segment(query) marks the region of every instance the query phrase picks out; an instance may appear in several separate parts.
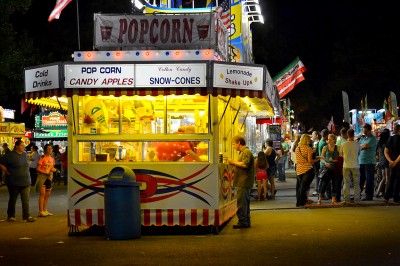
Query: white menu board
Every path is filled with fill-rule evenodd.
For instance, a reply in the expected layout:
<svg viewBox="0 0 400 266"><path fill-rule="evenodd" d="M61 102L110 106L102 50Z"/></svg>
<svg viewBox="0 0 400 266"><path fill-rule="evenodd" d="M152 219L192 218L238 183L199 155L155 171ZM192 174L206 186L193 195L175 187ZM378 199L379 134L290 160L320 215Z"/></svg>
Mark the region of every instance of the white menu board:
<svg viewBox="0 0 400 266"><path fill-rule="evenodd" d="M69 65L65 65L65 88L130 88L134 87L134 64L73 64Z"/></svg>
<svg viewBox="0 0 400 266"><path fill-rule="evenodd" d="M136 80L136 87L206 87L206 71L207 67L206 63L197 64L193 63L191 64L136 64L136 70L135 74Z"/></svg>

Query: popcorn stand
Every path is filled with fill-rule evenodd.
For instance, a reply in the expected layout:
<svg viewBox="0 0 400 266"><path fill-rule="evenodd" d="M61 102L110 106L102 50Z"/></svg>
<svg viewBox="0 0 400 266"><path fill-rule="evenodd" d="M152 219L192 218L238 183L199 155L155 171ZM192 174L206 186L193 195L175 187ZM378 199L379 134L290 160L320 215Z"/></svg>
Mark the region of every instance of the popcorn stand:
<svg viewBox="0 0 400 266"><path fill-rule="evenodd" d="M177 49L167 50L84 51L74 52L74 61L27 68L25 72L26 88L26 97L30 99L52 96L68 98L68 225L72 228L79 226L105 225L104 212L104 183L113 167L127 166L136 174L136 181L141 183L140 192L141 222L142 226L209 226L217 228L236 214L236 205L232 167L226 163L226 159L237 155L232 148L231 137L237 134L244 134L248 140L256 139L256 116L274 115L266 93L268 71L265 66L252 64L218 62L226 56L227 40L219 40L223 47L218 49L218 27L213 27L200 37L196 30L186 32L199 48L203 39L211 43L215 49L180 49L179 44L174 45ZM127 19L127 26L138 22L152 25L180 24L186 28L184 20L197 21L206 20L214 26L213 16L203 15L172 16L168 15L146 16L95 16L95 26L100 30L101 21L106 20L107 27L120 23L123 19ZM102 36L98 31L99 40L95 44L106 42L109 47L113 45L112 36L123 38L117 33L121 28ZM196 159L181 148L186 145L196 154ZM33 87L34 83L53 84L49 86ZM250 141L249 145L256 154L255 144ZM38 79L36 73L45 73ZM173 45L170 40L166 45Z"/></svg>

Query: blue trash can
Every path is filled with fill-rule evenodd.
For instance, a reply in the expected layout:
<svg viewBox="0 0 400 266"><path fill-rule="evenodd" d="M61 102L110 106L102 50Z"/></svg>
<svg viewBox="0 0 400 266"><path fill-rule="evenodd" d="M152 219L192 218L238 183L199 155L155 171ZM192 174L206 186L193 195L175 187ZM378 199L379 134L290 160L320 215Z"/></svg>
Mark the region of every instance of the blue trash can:
<svg viewBox="0 0 400 266"><path fill-rule="evenodd" d="M105 235L107 239L118 240L141 238L141 219L140 196L140 183L136 182L136 177L133 171L129 167L123 166L112 168L108 176L108 180L104 182L105 188L104 196L105 216Z"/></svg>

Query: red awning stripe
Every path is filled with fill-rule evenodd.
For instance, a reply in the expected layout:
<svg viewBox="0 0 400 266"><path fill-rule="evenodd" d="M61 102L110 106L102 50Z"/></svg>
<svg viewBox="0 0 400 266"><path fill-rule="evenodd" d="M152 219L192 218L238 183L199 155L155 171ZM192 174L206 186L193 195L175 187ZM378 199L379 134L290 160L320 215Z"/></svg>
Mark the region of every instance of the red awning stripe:
<svg viewBox="0 0 400 266"><path fill-rule="evenodd" d="M262 118L256 119L256 124L270 124L277 123L281 124L282 122L281 118L279 117L274 118L276 119L268 118Z"/></svg>
<svg viewBox="0 0 400 266"><path fill-rule="evenodd" d="M87 95L93 96L102 95L107 96L112 95L117 97L122 95L131 96L137 95L140 96L152 95L150 96L167 95L181 95L186 94L190 95L199 94L205 96L209 94L216 96L220 95L225 96L230 96L234 97L238 96L243 97L247 96L250 98L267 98L266 93L261 91L221 88L192 88L166 88L130 89L130 90L114 88L98 89L86 89L82 88L78 89L58 89L38 91L25 93L25 99L33 99L45 97L58 96L58 97L65 96L70 97L74 95L84 96Z"/></svg>

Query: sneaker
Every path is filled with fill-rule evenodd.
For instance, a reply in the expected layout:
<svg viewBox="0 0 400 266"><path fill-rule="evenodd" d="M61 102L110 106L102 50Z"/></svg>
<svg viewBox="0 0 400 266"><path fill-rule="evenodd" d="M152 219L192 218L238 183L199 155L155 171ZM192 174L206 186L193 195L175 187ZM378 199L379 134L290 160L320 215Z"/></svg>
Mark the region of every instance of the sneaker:
<svg viewBox="0 0 400 266"><path fill-rule="evenodd" d="M48 216L53 216L53 214L47 211L45 211L45 214Z"/></svg>
<svg viewBox="0 0 400 266"><path fill-rule="evenodd" d="M23 220L25 222L33 222L37 219L36 218L29 216L28 218Z"/></svg>
<svg viewBox="0 0 400 266"><path fill-rule="evenodd" d="M233 229L250 228L250 226L249 225L237 224L235 225L233 225Z"/></svg>
<svg viewBox="0 0 400 266"><path fill-rule="evenodd" d="M11 217L6 220L9 222L15 222L16 220L16 218L15 217Z"/></svg>
<svg viewBox="0 0 400 266"><path fill-rule="evenodd" d="M312 194L313 196L317 196L319 193L316 191L315 190Z"/></svg>
<svg viewBox="0 0 400 266"><path fill-rule="evenodd" d="M46 212L42 211L44 212L39 212L38 217L47 217L48 216Z"/></svg>
<svg viewBox="0 0 400 266"><path fill-rule="evenodd" d="M387 204L389 204L389 200L388 199L384 199L384 203Z"/></svg>
<svg viewBox="0 0 400 266"><path fill-rule="evenodd" d="M373 201L373 199L372 198L364 197L366 198L362 198L361 201Z"/></svg>

